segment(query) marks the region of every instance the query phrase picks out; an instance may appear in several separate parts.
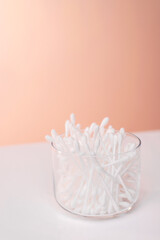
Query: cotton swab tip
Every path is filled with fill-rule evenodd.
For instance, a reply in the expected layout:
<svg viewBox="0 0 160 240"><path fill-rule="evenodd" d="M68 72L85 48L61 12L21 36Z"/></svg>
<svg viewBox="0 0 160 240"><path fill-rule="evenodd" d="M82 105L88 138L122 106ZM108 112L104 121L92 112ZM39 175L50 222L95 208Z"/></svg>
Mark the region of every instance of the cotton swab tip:
<svg viewBox="0 0 160 240"><path fill-rule="evenodd" d="M71 123L74 125L75 125L75 114L73 112L70 116Z"/></svg>
<svg viewBox="0 0 160 240"><path fill-rule="evenodd" d="M51 134L53 138L57 137L57 134L55 130L53 128L51 131Z"/></svg>
<svg viewBox="0 0 160 240"><path fill-rule="evenodd" d="M100 125L100 127L105 127L108 123L109 122L109 118L107 117L105 117L102 121Z"/></svg>
<svg viewBox="0 0 160 240"><path fill-rule="evenodd" d="M46 134L45 138L47 141L51 143L53 140L53 138L51 136L47 135Z"/></svg>

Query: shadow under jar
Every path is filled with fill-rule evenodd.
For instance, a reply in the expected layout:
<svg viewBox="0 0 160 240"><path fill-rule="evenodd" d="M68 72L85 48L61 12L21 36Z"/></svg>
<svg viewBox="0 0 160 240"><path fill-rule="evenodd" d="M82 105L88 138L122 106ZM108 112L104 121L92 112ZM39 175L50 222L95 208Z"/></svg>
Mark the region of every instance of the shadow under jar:
<svg viewBox="0 0 160 240"><path fill-rule="evenodd" d="M135 146L133 150L121 153L101 155L95 154L85 155L81 155L77 153L63 152L56 149L53 143L51 143L52 149L52 163L53 169L54 189L55 197L60 206L69 212L83 216L92 217L112 217L131 210L138 198L140 186L140 153L141 141L137 136L131 133L126 133L126 136L123 142L123 149L129 143L134 143Z"/></svg>

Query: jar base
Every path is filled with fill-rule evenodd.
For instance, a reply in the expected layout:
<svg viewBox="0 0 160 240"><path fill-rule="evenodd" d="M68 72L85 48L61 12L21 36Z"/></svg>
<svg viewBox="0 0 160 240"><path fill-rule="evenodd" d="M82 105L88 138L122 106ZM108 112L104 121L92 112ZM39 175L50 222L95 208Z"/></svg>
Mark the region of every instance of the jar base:
<svg viewBox="0 0 160 240"><path fill-rule="evenodd" d="M108 219L117 217L122 214L124 214L131 211L133 209L134 209L135 206L137 202L137 200L133 203L132 204L132 205L127 208L124 209L112 214L95 214L97 215L93 214L94 215L90 214L83 214L70 209L66 207L55 197L56 201L60 207L66 211L70 214L76 215L76 216L88 218L95 219Z"/></svg>

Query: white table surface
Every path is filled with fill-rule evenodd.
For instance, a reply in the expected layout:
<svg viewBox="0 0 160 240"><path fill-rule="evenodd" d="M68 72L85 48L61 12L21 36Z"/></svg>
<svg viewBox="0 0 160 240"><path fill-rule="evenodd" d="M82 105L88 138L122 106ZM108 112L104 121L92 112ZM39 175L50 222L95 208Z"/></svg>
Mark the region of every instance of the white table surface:
<svg viewBox="0 0 160 240"><path fill-rule="evenodd" d="M135 209L131 212L109 220L92 220L85 218L80 218L68 213L59 207L51 193L52 188L51 179L51 174L50 161L51 157L50 146L46 143L41 143L1 147L0 150L0 240L57 240L65 239L72 240L111 240L115 239L134 240L160 240L160 131L152 131L148 132L136 133L142 139L142 180L141 193L139 203Z"/></svg>

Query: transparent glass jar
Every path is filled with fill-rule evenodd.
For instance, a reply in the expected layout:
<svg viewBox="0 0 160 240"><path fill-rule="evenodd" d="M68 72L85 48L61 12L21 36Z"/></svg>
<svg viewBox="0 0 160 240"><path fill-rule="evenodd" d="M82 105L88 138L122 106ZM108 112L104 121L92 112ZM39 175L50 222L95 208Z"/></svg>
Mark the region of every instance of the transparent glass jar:
<svg viewBox="0 0 160 240"><path fill-rule="evenodd" d="M52 142L51 144L52 148L52 163L53 169L54 191L55 197L60 206L72 213L89 217L112 217L131 210L138 198L140 186L140 151L141 141L138 137L131 133L126 133L126 136L123 142L124 146L129 143L134 143L135 147L130 151L120 153L104 155L82 155L75 153L68 153L57 150Z"/></svg>

